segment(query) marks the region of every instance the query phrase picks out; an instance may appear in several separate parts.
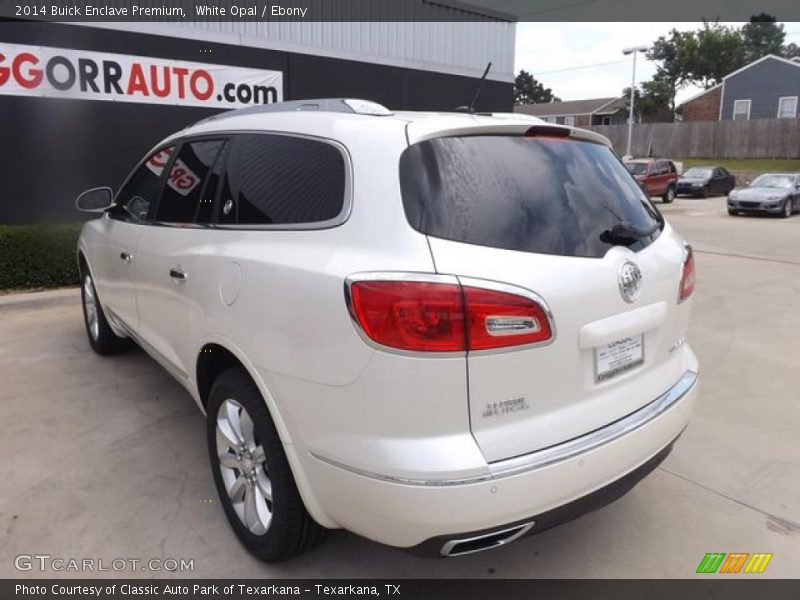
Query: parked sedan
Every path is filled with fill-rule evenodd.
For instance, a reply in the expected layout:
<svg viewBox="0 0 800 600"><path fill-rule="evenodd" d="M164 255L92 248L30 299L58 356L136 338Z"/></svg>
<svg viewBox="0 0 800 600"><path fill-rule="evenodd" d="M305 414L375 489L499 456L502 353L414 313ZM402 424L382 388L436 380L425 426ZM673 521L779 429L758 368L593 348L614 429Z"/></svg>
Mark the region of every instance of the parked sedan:
<svg viewBox="0 0 800 600"><path fill-rule="evenodd" d="M779 215L785 218L790 217L800 206L800 174L764 174L758 177L745 188L732 191L728 199L728 214L733 215L749 212L762 212Z"/></svg>
<svg viewBox="0 0 800 600"><path fill-rule="evenodd" d="M713 166L705 166L701 167L693 167L688 170L678 179L677 186L677 195L683 194L706 197L710 195L728 195L735 187L735 177L723 167Z"/></svg>

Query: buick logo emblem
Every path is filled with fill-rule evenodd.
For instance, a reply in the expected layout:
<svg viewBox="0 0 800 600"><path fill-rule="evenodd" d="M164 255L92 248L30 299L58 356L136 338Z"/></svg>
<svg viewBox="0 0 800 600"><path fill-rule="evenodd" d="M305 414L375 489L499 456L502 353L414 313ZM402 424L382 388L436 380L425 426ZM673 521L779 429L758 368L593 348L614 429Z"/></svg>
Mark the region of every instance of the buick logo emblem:
<svg viewBox="0 0 800 600"><path fill-rule="evenodd" d="M641 289L642 275L638 266L627 259L621 266L619 270L618 279L619 290L622 297L627 303L634 303L639 297Z"/></svg>

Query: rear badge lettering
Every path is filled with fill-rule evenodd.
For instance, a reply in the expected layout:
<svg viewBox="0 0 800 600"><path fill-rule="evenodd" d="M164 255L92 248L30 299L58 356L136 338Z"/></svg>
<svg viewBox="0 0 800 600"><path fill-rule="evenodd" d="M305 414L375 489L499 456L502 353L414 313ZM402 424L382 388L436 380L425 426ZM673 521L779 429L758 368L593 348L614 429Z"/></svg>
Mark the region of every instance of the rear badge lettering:
<svg viewBox="0 0 800 600"><path fill-rule="evenodd" d="M488 403L482 414L482 418L488 418L494 416L502 415L529 409L530 407L524 397L519 397L508 400L497 402Z"/></svg>

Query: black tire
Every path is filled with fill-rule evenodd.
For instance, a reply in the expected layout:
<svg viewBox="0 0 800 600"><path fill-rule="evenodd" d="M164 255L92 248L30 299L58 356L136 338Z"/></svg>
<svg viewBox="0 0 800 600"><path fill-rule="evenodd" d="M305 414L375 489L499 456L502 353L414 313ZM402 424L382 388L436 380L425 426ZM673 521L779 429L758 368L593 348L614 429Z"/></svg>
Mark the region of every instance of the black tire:
<svg viewBox="0 0 800 600"><path fill-rule="evenodd" d="M667 188L662 197L662 201L667 204L671 204L674 200L676 196L676 190L675 186L671 185L667 187Z"/></svg>
<svg viewBox="0 0 800 600"><path fill-rule="evenodd" d="M131 339L118 337L113 331L107 321L96 291L91 275L87 270L83 270L82 277L81 293L84 322L88 339L92 348L97 354L104 355L114 354L127 350L133 345ZM96 321L90 315L94 309Z"/></svg>
<svg viewBox="0 0 800 600"><path fill-rule="evenodd" d="M784 202L782 207L781 218L789 218L793 213L793 209L792 202L791 198L787 198Z"/></svg>
<svg viewBox="0 0 800 600"><path fill-rule="evenodd" d="M727 209L730 216L736 216L739 214L737 210L729 208Z"/></svg>
<svg viewBox="0 0 800 600"><path fill-rule="evenodd" d="M273 421L259 391L248 375L240 367L233 367L221 373L212 386L207 407L207 442L212 472L220 500L229 521L241 543L256 557L267 562L280 562L305 552L317 545L324 536L326 530L314 521L305 508L297 487ZM253 533L245 524L235 509L223 478L217 445L217 420L220 407L227 401L232 399L251 416L255 444L264 447L265 461L262 467L271 485L271 518L265 532L260 534Z"/></svg>
<svg viewBox="0 0 800 600"><path fill-rule="evenodd" d="M709 190L708 186L703 186L701 189L700 194L699 194L701 198L707 198L709 195Z"/></svg>

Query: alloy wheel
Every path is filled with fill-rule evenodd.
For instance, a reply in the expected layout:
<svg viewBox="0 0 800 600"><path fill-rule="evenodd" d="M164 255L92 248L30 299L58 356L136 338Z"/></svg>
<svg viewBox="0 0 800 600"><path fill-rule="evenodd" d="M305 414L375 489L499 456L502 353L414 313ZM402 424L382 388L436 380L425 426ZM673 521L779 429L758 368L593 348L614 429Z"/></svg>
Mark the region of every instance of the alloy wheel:
<svg viewBox="0 0 800 600"><path fill-rule="evenodd" d="M787 218L791 216L793 212L791 199L787 199L784 204L784 216Z"/></svg>
<svg viewBox="0 0 800 600"><path fill-rule="evenodd" d="M83 286L83 300L87 324L92 339L97 340L99 336L99 321L97 301L90 275L86 275Z"/></svg>
<svg viewBox="0 0 800 600"><path fill-rule="evenodd" d="M257 440L252 419L246 409L234 399L227 399L221 404L217 414L216 443L220 469L225 488L235 511L243 525L254 535L263 535L268 531L272 518L272 483L266 471L266 457L264 448Z"/></svg>

